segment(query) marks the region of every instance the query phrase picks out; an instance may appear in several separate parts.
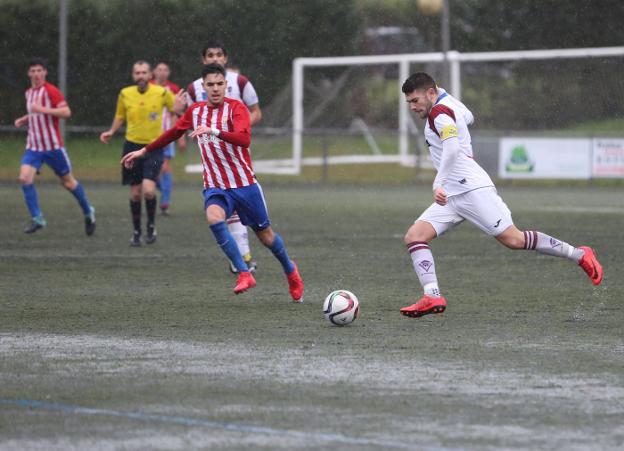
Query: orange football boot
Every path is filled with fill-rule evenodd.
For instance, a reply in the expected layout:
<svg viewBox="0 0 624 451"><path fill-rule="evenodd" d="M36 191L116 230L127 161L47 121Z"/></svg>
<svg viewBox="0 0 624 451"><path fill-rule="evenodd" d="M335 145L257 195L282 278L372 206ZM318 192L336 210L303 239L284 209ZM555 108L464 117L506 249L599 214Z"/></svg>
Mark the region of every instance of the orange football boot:
<svg viewBox="0 0 624 451"><path fill-rule="evenodd" d="M250 272L246 271L247 272L240 272L238 276L236 285L233 290L235 294L239 294L247 290L256 286L256 280Z"/></svg>
<svg viewBox="0 0 624 451"><path fill-rule="evenodd" d="M409 317L416 318L429 314L439 314L444 312L446 307L446 301L444 297L434 297L427 295L425 295L414 304L400 309L401 314Z"/></svg>
<svg viewBox="0 0 624 451"><path fill-rule="evenodd" d="M304 285L301 277L298 271L297 265L293 261L294 268L295 268L293 272L287 275L289 287L290 294L293 301L299 303L303 302Z"/></svg>
<svg viewBox="0 0 624 451"><path fill-rule="evenodd" d="M584 253L578 263L586 273L589 277L594 285L598 285L601 283L603 276L603 270L602 266L597 259L594 250L589 247L585 246L581 246L578 248L584 251Z"/></svg>

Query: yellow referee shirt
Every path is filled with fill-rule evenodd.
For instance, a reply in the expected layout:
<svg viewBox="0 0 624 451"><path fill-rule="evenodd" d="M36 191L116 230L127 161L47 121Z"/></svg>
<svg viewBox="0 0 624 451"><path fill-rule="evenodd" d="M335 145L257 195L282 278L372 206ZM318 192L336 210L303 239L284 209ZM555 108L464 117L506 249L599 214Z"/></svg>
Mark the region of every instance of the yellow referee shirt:
<svg viewBox="0 0 624 451"><path fill-rule="evenodd" d="M120 92L117 103L115 118L126 122L126 132L125 136L126 140L139 144L147 144L156 139L162 132L162 113L165 106L169 111L173 112L174 95L168 90L163 87L149 83L146 92L140 93L136 85L123 88Z"/></svg>

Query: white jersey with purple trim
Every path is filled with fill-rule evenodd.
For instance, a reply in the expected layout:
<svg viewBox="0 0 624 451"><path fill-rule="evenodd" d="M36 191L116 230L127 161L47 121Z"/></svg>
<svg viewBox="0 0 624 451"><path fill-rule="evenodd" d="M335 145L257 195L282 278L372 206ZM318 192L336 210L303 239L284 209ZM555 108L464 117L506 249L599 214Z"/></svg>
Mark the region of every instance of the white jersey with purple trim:
<svg viewBox="0 0 624 451"><path fill-rule="evenodd" d="M459 152L443 184L447 196L451 196L488 186L495 186L488 174L476 162L473 157L473 151L468 126L473 123L474 117L468 108L460 101L449 94L442 88L438 88L438 99L429 113L425 127L425 136L436 171L440 169L443 149L442 144L445 139L459 139Z"/></svg>
<svg viewBox="0 0 624 451"><path fill-rule="evenodd" d="M248 107L258 104L259 102L258 96L251 82L244 76L238 73L227 70L226 75L227 87L225 96L242 102ZM203 80L200 78L190 84L187 90L189 99L189 105L196 102L207 101L207 96L203 86Z"/></svg>

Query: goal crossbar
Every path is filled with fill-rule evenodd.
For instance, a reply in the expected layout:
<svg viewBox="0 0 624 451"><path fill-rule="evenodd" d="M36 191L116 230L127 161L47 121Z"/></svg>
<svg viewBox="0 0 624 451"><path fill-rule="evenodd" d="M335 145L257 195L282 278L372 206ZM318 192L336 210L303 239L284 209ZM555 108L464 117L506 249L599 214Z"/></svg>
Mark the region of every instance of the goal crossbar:
<svg viewBox="0 0 624 451"><path fill-rule="evenodd" d="M293 91L293 118L292 141L293 155L290 173L299 174L304 163L302 151L304 128L304 71L306 67L329 67L384 64L397 64L399 68L399 89L402 82L409 77L410 63L431 63L448 62L449 66L450 91L456 98L461 98L461 62L473 62L527 60L584 58L590 57L624 57L624 46L612 47L557 49L484 52L461 53L457 51L407 54L377 55L333 57L310 57L296 58L293 62L292 87ZM404 99L399 95L399 113L398 136L399 156L398 160L401 164L408 165L412 163L409 153L409 112L405 105Z"/></svg>

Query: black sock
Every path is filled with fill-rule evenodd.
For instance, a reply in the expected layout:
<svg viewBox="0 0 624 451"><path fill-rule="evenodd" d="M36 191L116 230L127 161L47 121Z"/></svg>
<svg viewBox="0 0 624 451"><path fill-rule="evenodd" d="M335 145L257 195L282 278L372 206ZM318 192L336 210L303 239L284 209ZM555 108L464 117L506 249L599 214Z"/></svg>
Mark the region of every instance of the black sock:
<svg viewBox="0 0 624 451"><path fill-rule="evenodd" d="M141 233L141 201L134 201L130 200L130 207L133 224L134 230L136 232Z"/></svg>
<svg viewBox="0 0 624 451"><path fill-rule="evenodd" d="M155 222L155 212L156 214L157 199L155 195L152 199L145 199L146 209L147 210L148 226L153 226Z"/></svg>

